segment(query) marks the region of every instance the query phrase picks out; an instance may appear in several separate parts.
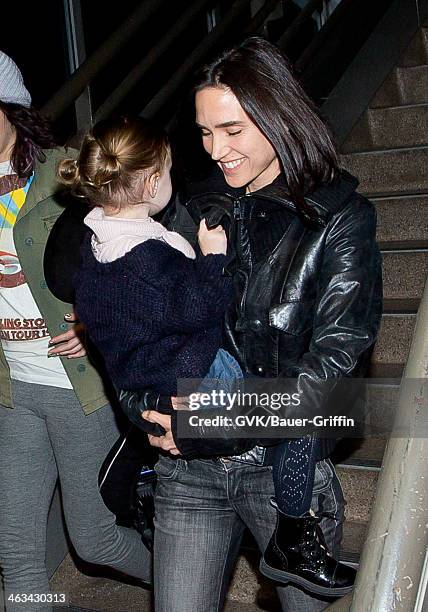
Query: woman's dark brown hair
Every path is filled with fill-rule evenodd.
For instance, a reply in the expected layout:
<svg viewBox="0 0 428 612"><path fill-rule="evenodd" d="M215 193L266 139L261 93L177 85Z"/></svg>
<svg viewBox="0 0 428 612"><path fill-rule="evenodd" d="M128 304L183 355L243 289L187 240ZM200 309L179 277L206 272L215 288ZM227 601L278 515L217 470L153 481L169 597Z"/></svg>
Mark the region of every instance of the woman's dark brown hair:
<svg viewBox="0 0 428 612"><path fill-rule="evenodd" d="M328 129L319 116L312 102L302 88L293 74L290 64L272 44L259 37L246 39L242 44L227 51L202 69L195 88L196 92L207 87L224 87L231 90L248 116L263 133L275 149L281 164L284 177L290 194L303 216L310 218L314 217L314 212L304 199L304 195L323 183L329 182L333 179L338 166L337 154Z"/></svg>
<svg viewBox="0 0 428 612"><path fill-rule="evenodd" d="M139 117L115 117L97 123L88 133L83 140L77 160L68 159L61 162L58 171L60 181L70 187L76 195L87 198L91 206L110 206L119 209L123 203L130 204L141 201L141 186L149 171L162 173L169 151L169 146L166 132L151 122Z"/></svg>
<svg viewBox="0 0 428 612"><path fill-rule="evenodd" d="M17 104L4 102L0 101L0 109L14 129L16 134L16 140L12 151L11 160L12 169L21 179L30 176L33 171L36 160L43 162L46 159L42 149L49 149L55 147L56 143L52 134L49 121L40 114L37 110L32 107L28 108Z"/></svg>

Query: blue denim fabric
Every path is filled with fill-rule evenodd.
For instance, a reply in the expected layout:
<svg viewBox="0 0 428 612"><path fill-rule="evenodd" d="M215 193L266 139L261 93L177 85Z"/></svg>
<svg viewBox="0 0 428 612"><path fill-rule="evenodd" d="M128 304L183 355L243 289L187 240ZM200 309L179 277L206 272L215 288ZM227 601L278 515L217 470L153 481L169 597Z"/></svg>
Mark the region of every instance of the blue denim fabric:
<svg viewBox="0 0 428 612"><path fill-rule="evenodd" d="M260 550L264 552L276 524L276 510L269 504L274 491L271 467L245 464L225 459L211 460L187 460L162 457L155 467L158 478L155 502L154 580L156 612L217 612L222 610L231 574L236 561L245 527L251 531ZM334 556L338 556L341 537L344 508L343 493L331 462L325 459L316 464L312 504L314 511L330 512L336 519L324 518L321 525L328 546ZM318 612L328 606L332 601L316 599L291 585L277 589L283 612Z"/></svg>
<svg viewBox="0 0 428 612"><path fill-rule="evenodd" d="M320 441L310 435L302 438L285 440L276 447L273 465L273 476L275 487L275 499L280 511L290 516L300 517L310 510L316 463L321 459L320 452ZM227 392L233 389L237 379L242 379L244 375L237 361L225 350L220 348L208 374L200 386L200 391L209 391L215 388L220 388Z"/></svg>
<svg viewBox="0 0 428 612"><path fill-rule="evenodd" d="M200 385L200 391L208 391L214 388L220 388L227 392L227 391L232 389L236 384L236 380L243 379L244 375L236 359L225 350L220 348L217 353L208 373Z"/></svg>

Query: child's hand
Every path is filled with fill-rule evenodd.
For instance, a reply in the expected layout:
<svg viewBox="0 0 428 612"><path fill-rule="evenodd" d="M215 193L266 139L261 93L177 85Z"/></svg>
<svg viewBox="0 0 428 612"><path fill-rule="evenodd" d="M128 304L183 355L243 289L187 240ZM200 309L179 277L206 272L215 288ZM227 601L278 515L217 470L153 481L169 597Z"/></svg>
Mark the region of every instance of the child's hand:
<svg viewBox="0 0 428 612"><path fill-rule="evenodd" d="M210 230L207 228L205 219L202 219L200 223L198 234L198 239L200 248L203 255L214 254L226 254L227 248L227 239L225 231L220 225L215 228Z"/></svg>

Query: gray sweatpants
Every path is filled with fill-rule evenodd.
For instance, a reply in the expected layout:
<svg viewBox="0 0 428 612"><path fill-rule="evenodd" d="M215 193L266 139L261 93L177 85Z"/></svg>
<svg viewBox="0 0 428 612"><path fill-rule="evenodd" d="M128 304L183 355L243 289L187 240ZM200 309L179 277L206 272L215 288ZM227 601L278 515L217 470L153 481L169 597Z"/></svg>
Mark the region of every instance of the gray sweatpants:
<svg viewBox="0 0 428 612"><path fill-rule="evenodd" d="M86 417L72 390L13 381L13 398L15 409L10 409L0 406L0 564L6 593L6 610L50 611L52 607L45 603L10 604L7 600L11 593L50 593L45 563L47 516L56 481L59 475L68 532L77 554L86 561L109 566L147 582L151 581L151 558L136 531L116 526L114 516L105 506L99 493L97 480L99 468L119 434L111 406L105 406Z"/></svg>

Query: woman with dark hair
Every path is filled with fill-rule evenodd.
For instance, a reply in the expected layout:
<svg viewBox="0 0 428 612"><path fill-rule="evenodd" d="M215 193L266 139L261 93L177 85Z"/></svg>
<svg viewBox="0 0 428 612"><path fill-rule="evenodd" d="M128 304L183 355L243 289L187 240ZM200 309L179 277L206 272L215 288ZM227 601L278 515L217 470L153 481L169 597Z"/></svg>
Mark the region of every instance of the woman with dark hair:
<svg viewBox="0 0 428 612"><path fill-rule="evenodd" d="M51 228L63 209L61 187L56 179L57 163L71 153L55 147L48 124L31 105L31 99L18 68L11 58L0 51L0 483L0 572L3 580L7 610L52 610L52 604L63 599L50 593L46 565L46 529L48 513L56 481L60 479L63 503L69 535L78 555L89 562L108 565L146 581L150 581L150 555L135 531L117 527L114 516L104 505L98 490L98 471L107 453L119 435L113 411L107 400L102 379L87 358L79 327L75 322L72 306L55 298L47 288L43 271L43 254Z"/></svg>
<svg viewBox="0 0 428 612"><path fill-rule="evenodd" d="M237 257L229 272L233 275L237 299L226 315L224 345L249 377L290 379L312 415L324 415L326 399L319 382L363 376L379 329L381 314L381 279L380 256L375 240L376 217L373 206L355 191L358 181L341 169L329 132L293 75L289 65L276 48L260 38L253 38L225 53L204 68L195 90L196 116L204 148L215 163L211 177L190 186L188 198L181 198L170 221L171 228L194 241L195 223L203 216L211 226L220 223L229 229L229 240ZM170 417L148 409L143 417L164 427L166 434L150 441L160 449L178 449L182 457L162 456L157 466L155 553L155 598L157 612L192 610L212 612L221 608L228 578L245 525L250 529L264 555L262 572L320 594L337 595L342 580L352 583L352 571L337 563L343 520L343 494L330 458L335 441L307 436L281 462L275 461L276 447L260 445L232 458L230 432L217 431L217 440L204 438L204 430L195 428L194 439L179 438L177 426L179 412ZM278 590L284 611L319 610L328 605L290 586ZM276 502L284 512L277 513L270 502L274 494L271 464L275 464ZM123 401L133 401L138 410L147 407L136 395ZM312 509L301 517L298 513L306 503ZM217 459L205 457L217 450Z"/></svg>

